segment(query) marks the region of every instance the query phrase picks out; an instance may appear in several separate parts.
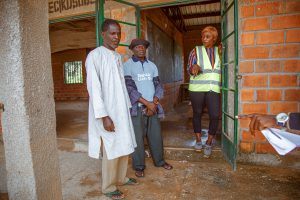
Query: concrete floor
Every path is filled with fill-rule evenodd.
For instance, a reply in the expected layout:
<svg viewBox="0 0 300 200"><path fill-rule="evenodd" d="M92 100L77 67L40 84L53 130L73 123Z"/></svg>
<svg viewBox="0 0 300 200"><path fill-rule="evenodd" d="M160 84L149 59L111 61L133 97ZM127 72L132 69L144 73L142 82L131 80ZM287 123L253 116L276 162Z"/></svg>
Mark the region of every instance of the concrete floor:
<svg viewBox="0 0 300 200"><path fill-rule="evenodd" d="M140 184L134 187L124 186L119 188L127 195L127 199L139 200L192 199L190 200L221 199L300 199L300 170L287 168L255 166L242 164L240 163L236 172L233 172L227 162L223 160L219 142L213 153L213 157L210 159L203 158L202 154L195 153L192 148L195 142L191 122L192 110L186 101L167 114L165 118L162 122L162 132L164 140L165 152L165 156L174 167L173 171L167 171L161 168L157 168L153 166L151 159L147 159L146 177L139 179ZM79 199L108 199L101 194L101 173L100 168L101 164L101 160L95 160L87 157L86 149L87 131L87 102L57 102L56 106L57 120L57 129L59 141L61 172L63 187L63 193L64 199L72 200ZM204 115L204 128L208 127L208 116ZM134 178L134 171L129 166L128 175Z"/></svg>
<svg viewBox="0 0 300 200"><path fill-rule="evenodd" d="M228 200L285 200L300 199L300 171L295 169L285 168L259 166L239 164L237 171L233 172L227 163L221 160L210 162L191 162L183 160L168 160L174 166L173 170L169 171L159 168L153 166L151 159L147 158L146 161L147 168L145 172L145 177L138 179L139 184L135 186L120 186L119 189L125 193L127 200ZM59 151L60 170L61 176L63 200L107 200L108 198L101 194L101 172L100 168L101 164L101 160L89 158L86 153L77 152ZM129 166L128 171L128 177L134 177L134 172ZM8 194L0 194L0 200L8 200Z"/></svg>
<svg viewBox="0 0 300 200"><path fill-rule="evenodd" d="M223 160L220 148L216 148L213 155L220 155L209 159L203 158L201 153L195 153L192 149L194 141L191 120L191 107L185 103L168 113L166 117L162 122L166 157L170 163L174 166L174 170L168 171L161 168L154 167L150 158L146 159L147 168L145 172L145 177L138 179L139 184L135 186L121 186L120 188L125 194L127 200L211 200L228 199L263 200L272 199L276 200L287 199L300 199L300 168L289 168L258 166L239 163L237 171L233 172L227 162ZM65 102L60 102L56 104L57 118L57 125L59 152L60 168L63 197L64 200L80 200L84 199L95 200L103 200L107 199L101 192L101 172L100 168L101 164L101 160L92 159L87 156L87 102L73 102L72 104ZM129 162L128 177L134 177L134 172L131 167ZM0 194L0 200L8 200L7 194ZM204 125L207 126L207 118Z"/></svg>
<svg viewBox="0 0 300 200"><path fill-rule="evenodd" d="M195 140L192 127L192 108L188 104L188 102L184 102L171 111L167 112L165 118L161 121L162 128L162 132L164 140L164 146L168 147L187 148L192 148L195 143ZM58 138L65 139L75 139L82 142L87 141L87 131L88 109L88 102L84 101L74 101L70 102L56 102L57 131ZM203 127L204 129L208 127L208 117L206 113L203 117ZM203 137L203 143L206 139L205 135Z"/></svg>

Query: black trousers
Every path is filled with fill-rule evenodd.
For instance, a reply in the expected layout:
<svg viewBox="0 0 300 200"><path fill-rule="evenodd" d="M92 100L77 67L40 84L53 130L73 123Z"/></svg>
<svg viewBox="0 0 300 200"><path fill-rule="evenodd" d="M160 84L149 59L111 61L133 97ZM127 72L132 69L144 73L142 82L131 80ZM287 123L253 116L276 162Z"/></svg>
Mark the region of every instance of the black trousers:
<svg viewBox="0 0 300 200"><path fill-rule="evenodd" d="M190 90L190 97L192 105L193 111L193 123L194 133L201 133L202 128L201 125L201 121L203 109L206 105L208 109L209 117L209 129L208 133L211 135L215 135L217 131L218 127L219 118L220 102L220 94L212 91L206 92L191 92Z"/></svg>
<svg viewBox="0 0 300 200"><path fill-rule="evenodd" d="M145 165L145 156L144 141L144 137L147 136L147 139L150 150L152 157L155 166L161 166L165 164L164 155L163 144L163 140L161 132L160 120L157 115L157 114L150 117L143 115L141 108L138 108L138 115L132 118L137 146L134 151L132 155L132 165L135 170L144 170L146 166Z"/></svg>

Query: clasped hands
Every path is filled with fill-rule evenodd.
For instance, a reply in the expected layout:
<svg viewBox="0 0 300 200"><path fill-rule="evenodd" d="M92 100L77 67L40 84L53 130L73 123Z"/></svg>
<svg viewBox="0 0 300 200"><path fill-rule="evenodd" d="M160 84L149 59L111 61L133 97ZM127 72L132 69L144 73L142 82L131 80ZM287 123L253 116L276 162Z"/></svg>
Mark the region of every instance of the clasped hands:
<svg viewBox="0 0 300 200"><path fill-rule="evenodd" d="M159 103L159 98L155 96L153 98L153 102L148 102L144 104L146 107L143 111L146 116L152 116L156 114L157 112L157 106Z"/></svg>
<svg viewBox="0 0 300 200"><path fill-rule="evenodd" d="M153 102L146 101L144 104L146 107L144 111L145 115L150 116L152 116L156 114L157 112L157 106L159 103L159 98L155 96L153 98ZM115 132L115 128L114 124L112 120L109 116L106 116L101 118L103 122L104 129L109 132Z"/></svg>

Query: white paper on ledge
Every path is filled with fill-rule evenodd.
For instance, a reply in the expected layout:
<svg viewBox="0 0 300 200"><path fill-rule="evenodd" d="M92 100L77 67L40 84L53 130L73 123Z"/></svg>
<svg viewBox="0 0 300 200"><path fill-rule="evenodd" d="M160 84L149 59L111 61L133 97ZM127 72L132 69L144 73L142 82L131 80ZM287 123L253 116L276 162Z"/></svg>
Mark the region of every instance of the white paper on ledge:
<svg viewBox="0 0 300 200"><path fill-rule="evenodd" d="M262 130L262 132L263 134L276 151L281 155L285 155L291 151L295 148L300 146L300 135L290 133L279 129L271 128L271 130L275 133L274 135L269 129ZM279 137L281 138L279 138L275 135L276 133Z"/></svg>

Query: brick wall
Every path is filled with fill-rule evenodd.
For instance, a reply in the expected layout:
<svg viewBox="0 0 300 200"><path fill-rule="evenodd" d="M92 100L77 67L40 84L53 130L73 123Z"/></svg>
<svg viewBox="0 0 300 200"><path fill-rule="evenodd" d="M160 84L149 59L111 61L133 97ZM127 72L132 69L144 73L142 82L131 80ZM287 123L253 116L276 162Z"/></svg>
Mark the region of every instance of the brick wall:
<svg viewBox="0 0 300 200"><path fill-rule="evenodd" d="M86 74L84 65L87 54L87 53L86 49L77 49L73 50L68 50L55 53L52 54L52 69L54 85L54 94L55 100L67 100L86 99L88 98L88 94L86 88ZM65 62L70 62L73 61L82 61L83 65L82 71L83 73L83 83L81 84L65 84L64 81L64 67L63 67Z"/></svg>
<svg viewBox="0 0 300 200"><path fill-rule="evenodd" d="M294 0L243 0L239 1L240 31L240 65L239 70L243 77L240 83L240 113L261 113L276 114L280 112L300 112L300 94L299 83L300 61L299 57L300 49L300 1ZM249 120L240 120L240 152L272 153L274 150L261 133L257 132L255 136L251 136L248 130Z"/></svg>
<svg viewBox="0 0 300 200"><path fill-rule="evenodd" d="M150 10L142 11L141 16L141 30L142 36L143 38L147 38L147 19L151 19L152 23L153 22L164 31L167 35L171 37L182 47L183 47L183 37L182 33L177 30L173 23L168 20L168 19L161 10L162 9L152 9ZM184 80L180 81L169 83L163 85L164 89L164 97L161 102L166 111L172 109L175 105L179 103L180 99L180 85L184 82L182 81ZM183 67L184 63L182 63ZM184 70L184 68L181 69Z"/></svg>

